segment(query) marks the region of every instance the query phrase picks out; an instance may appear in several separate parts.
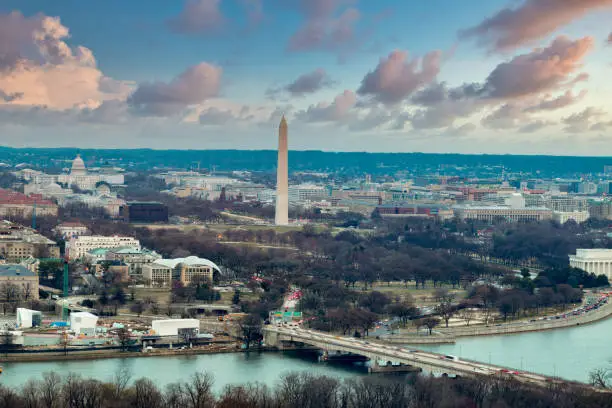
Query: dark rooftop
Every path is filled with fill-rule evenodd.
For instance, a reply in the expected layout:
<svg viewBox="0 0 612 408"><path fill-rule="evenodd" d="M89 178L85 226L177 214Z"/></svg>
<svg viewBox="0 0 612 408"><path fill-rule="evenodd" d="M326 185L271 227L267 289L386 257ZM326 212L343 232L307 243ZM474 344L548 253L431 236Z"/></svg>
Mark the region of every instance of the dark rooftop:
<svg viewBox="0 0 612 408"><path fill-rule="evenodd" d="M25 267L21 265L15 264L5 264L0 266L0 277L24 276L36 276L36 273L29 270Z"/></svg>

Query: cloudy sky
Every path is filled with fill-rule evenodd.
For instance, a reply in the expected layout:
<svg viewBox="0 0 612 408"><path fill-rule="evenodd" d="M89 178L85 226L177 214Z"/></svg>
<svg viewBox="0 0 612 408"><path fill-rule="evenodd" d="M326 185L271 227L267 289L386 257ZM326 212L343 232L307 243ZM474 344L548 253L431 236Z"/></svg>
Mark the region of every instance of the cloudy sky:
<svg viewBox="0 0 612 408"><path fill-rule="evenodd" d="M267 149L276 147L276 127L283 112L289 120L291 149L346 151L499 153L612 155L612 0L201 0L27 0L1 0L0 5L0 145L24 147L59 146L127 148L137 147L195 149Z"/></svg>

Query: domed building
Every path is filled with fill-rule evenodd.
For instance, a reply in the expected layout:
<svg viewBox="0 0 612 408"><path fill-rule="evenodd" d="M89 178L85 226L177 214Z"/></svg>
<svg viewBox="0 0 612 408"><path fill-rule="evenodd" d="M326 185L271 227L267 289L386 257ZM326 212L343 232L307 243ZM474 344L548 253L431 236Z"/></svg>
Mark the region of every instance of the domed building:
<svg viewBox="0 0 612 408"><path fill-rule="evenodd" d="M77 157L73 160L71 169L70 174L72 176L83 176L87 175L87 171L83 160L80 155L81 154L77 154Z"/></svg>

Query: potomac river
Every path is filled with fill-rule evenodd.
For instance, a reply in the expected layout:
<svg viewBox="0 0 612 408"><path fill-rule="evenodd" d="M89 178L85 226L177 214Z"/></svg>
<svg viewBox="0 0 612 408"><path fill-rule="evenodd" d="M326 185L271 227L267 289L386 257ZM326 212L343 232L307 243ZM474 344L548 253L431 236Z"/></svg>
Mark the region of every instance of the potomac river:
<svg viewBox="0 0 612 408"><path fill-rule="evenodd" d="M336 377L345 378L363 375L363 369L345 368L317 362L313 357L298 357L293 353L265 353L251 352L182 356L143 357L72 361L46 362L3 363L4 373L0 375L0 383L9 386L19 386L31 378L40 378L43 372L52 371L62 374L72 373L109 381L120 368L127 367L135 378L146 376L161 386L188 378L193 372L205 370L215 376L215 388L218 392L227 384L257 382L272 385L284 374L294 371L307 371ZM521 370L530 371L584 382L588 381L589 372L597 368L612 368L612 348L609 340L612 336L612 319L607 319L593 324L563 329L499 336L460 338L456 344L444 345L418 346L423 349Z"/></svg>

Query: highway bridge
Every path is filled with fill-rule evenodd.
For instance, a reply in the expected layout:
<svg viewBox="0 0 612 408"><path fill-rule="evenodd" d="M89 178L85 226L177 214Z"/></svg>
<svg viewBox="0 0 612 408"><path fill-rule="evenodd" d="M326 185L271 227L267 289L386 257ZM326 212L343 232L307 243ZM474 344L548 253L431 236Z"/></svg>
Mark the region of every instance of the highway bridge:
<svg viewBox="0 0 612 408"><path fill-rule="evenodd" d="M538 374L517 371L512 369L474 361L470 361L425 351L408 349L355 338L336 336L329 334L297 327L267 326L264 330L264 340L266 345L281 348L284 342L301 343L316 347L322 350L350 353L365 356L376 364L380 361L399 363L410 366L438 375L448 375L472 377L485 376L499 376L516 379L521 382L545 386L555 383L562 383L566 384L569 382L560 379ZM585 384L575 383L575 384L585 388Z"/></svg>

